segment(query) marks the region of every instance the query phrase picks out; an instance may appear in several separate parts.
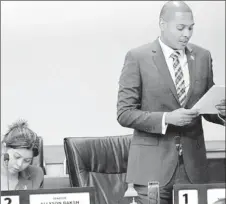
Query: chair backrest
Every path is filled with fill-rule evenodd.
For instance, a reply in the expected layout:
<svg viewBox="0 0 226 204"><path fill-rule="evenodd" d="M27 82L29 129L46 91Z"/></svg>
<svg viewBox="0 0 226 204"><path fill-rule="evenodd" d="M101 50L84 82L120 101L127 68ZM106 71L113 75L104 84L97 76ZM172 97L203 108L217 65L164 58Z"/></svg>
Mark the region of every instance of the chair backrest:
<svg viewBox="0 0 226 204"><path fill-rule="evenodd" d="M41 167L43 170L44 175L46 175L46 172L44 163L44 159L43 146L43 138L39 136L38 138L39 140L39 155L33 158L32 163L30 164Z"/></svg>
<svg viewBox="0 0 226 204"><path fill-rule="evenodd" d="M67 161L69 177L70 181L72 187L79 187L94 186L96 190L95 203L102 204L115 204L128 203L123 198L124 194L127 189L127 185L125 182L125 178L127 170L127 165L130 142L131 142L132 135L125 135L123 136L95 137L70 137L64 138L64 148Z"/></svg>

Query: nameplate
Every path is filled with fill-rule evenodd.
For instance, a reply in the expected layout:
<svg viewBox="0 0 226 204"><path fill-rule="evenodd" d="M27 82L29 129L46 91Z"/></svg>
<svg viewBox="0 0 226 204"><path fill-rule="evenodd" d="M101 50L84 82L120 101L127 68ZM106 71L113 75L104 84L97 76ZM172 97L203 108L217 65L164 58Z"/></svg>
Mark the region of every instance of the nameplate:
<svg viewBox="0 0 226 204"><path fill-rule="evenodd" d="M20 204L19 200L19 196L17 195L13 196L1 196L1 204Z"/></svg>
<svg viewBox="0 0 226 204"><path fill-rule="evenodd" d="M74 193L63 193L45 194L35 194L29 195L29 203L32 204L90 204L90 196L89 192L78 192Z"/></svg>
<svg viewBox="0 0 226 204"><path fill-rule="evenodd" d="M226 198L226 194L225 183L217 183L213 184L180 184L174 185L173 198L174 196L173 202L174 200L173 204L225 204Z"/></svg>

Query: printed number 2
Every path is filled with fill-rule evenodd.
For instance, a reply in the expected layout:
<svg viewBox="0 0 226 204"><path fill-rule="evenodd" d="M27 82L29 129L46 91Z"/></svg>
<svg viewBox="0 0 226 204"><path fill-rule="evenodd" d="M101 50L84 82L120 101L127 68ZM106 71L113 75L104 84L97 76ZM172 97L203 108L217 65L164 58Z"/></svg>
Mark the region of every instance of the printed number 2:
<svg viewBox="0 0 226 204"><path fill-rule="evenodd" d="M8 201L6 204L11 204L12 201L11 198L6 198L3 200Z"/></svg>
<svg viewBox="0 0 226 204"><path fill-rule="evenodd" d="M183 197L185 198L185 204L188 204L188 194L186 193L184 195L183 193Z"/></svg>

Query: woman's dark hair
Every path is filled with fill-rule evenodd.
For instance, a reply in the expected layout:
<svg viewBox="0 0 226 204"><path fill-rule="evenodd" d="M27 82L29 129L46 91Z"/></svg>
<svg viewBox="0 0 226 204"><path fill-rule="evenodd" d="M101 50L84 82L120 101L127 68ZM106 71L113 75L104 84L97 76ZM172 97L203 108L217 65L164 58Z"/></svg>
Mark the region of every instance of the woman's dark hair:
<svg viewBox="0 0 226 204"><path fill-rule="evenodd" d="M39 153L39 140L36 133L29 129L28 126L27 122L23 120L18 120L18 121L9 126L9 130L8 131L4 136L2 143L6 143L6 147L8 147L16 149L21 148L30 149L33 151L33 155L34 157L38 155Z"/></svg>

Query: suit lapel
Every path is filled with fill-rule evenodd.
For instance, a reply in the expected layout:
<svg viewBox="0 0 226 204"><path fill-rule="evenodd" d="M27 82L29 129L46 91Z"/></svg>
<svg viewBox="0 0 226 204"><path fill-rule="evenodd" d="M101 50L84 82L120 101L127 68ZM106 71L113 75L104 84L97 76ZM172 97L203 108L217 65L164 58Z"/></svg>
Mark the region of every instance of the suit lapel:
<svg viewBox="0 0 226 204"><path fill-rule="evenodd" d="M173 95L178 103L179 105L180 103L177 94L175 86L172 78L167 65L165 58L160 45L157 38L157 40L154 43L153 50L152 48L153 56L153 61L155 62L156 66L159 70L165 83L166 83L173 94Z"/></svg>

